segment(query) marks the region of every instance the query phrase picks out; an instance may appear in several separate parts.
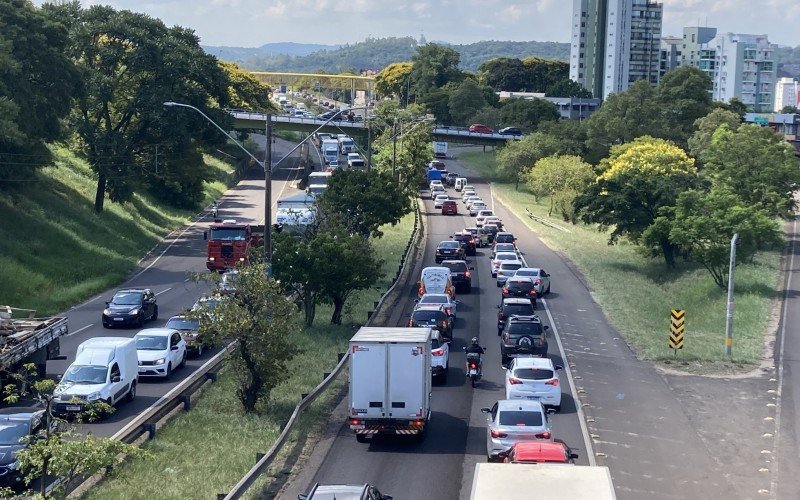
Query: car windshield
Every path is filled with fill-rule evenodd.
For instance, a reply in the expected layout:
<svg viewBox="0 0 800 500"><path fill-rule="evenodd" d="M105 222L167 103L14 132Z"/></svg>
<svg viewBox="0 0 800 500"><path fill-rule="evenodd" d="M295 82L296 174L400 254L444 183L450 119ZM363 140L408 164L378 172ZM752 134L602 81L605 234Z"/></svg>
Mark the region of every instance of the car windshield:
<svg viewBox="0 0 800 500"><path fill-rule="evenodd" d="M245 240L245 228L213 228L212 226L210 240Z"/></svg>
<svg viewBox="0 0 800 500"><path fill-rule="evenodd" d="M76 384L100 384L105 383L106 380L107 366L91 365L71 365L61 378L61 382L70 382Z"/></svg>
<svg viewBox="0 0 800 500"><path fill-rule="evenodd" d="M114 296L111 302L116 305L141 305L143 296L143 292L117 292Z"/></svg>
<svg viewBox="0 0 800 500"><path fill-rule="evenodd" d="M415 312L411 315L413 320L418 323L434 323L440 320L443 320L445 315L443 312L439 311L420 310Z"/></svg>
<svg viewBox="0 0 800 500"><path fill-rule="evenodd" d="M540 323L534 322L514 322L509 325L508 330L509 335L515 336L518 335L540 335L542 330Z"/></svg>
<svg viewBox="0 0 800 500"><path fill-rule="evenodd" d="M525 305L519 304L506 304L503 309L504 314L508 316L514 315L525 316L529 316L534 314L533 306L530 304Z"/></svg>
<svg viewBox="0 0 800 500"><path fill-rule="evenodd" d="M543 423L543 416L541 412L535 411L507 410L505 411L501 411L499 417L499 424L509 426L521 426L540 427Z"/></svg>
<svg viewBox="0 0 800 500"><path fill-rule="evenodd" d="M443 262L442 265L448 268L453 272L457 272L462 273L468 270L466 263L462 262Z"/></svg>
<svg viewBox="0 0 800 500"><path fill-rule="evenodd" d="M0 424L0 446L11 446L21 444L21 439L28 435L29 430L29 426L27 422L4 422Z"/></svg>
<svg viewBox="0 0 800 500"><path fill-rule="evenodd" d="M421 304L442 304L448 302L447 295L441 294L425 294L420 301Z"/></svg>
<svg viewBox="0 0 800 500"><path fill-rule="evenodd" d="M440 248L445 248L452 249L459 248L459 242L455 241L446 241L448 242L443 242L439 244Z"/></svg>
<svg viewBox="0 0 800 500"><path fill-rule="evenodd" d="M168 337L164 336L140 335L135 335L136 349L139 350L167 350Z"/></svg>
<svg viewBox="0 0 800 500"><path fill-rule="evenodd" d="M199 327L199 319L181 318L171 318L164 327L179 330L197 330Z"/></svg>
<svg viewBox="0 0 800 500"><path fill-rule="evenodd" d="M192 311L196 311L203 307L206 307L211 309L215 309L218 303L218 299L206 299L204 300L200 300L193 305Z"/></svg>
<svg viewBox="0 0 800 500"><path fill-rule="evenodd" d="M519 368L514 371L514 376L521 379L530 380L548 380L553 378L553 371L549 369L539 368Z"/></svg>

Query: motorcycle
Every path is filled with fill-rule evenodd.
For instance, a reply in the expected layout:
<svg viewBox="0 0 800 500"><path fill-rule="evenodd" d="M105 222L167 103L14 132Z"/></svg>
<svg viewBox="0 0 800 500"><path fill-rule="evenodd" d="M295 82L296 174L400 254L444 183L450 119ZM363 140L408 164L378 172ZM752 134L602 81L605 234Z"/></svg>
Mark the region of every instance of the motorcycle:
<svg viewBox="0 0 800 500"><path fill-rule="evenodd" d="M498 320L498 326L497 324L498 332L498 336L501 336L503 331L505 327L505 321L503 320Z"/></svg>
<svg viewBox="0 0 800 500"><path fill-rule="evenodd" d="M212 212L213 219L218 219L218 206L216 202L212 202L211 208Z"/></svg>
<svg viewBox="0 0 800 500"><path fill-rule="evenodd" d="M478 382L482 376L482 368L481 355L477 353L467 353L466 359L467 367L467 376L470 380L473 388L477 387ZM466 351L466 347L462 348Z"/></svg>

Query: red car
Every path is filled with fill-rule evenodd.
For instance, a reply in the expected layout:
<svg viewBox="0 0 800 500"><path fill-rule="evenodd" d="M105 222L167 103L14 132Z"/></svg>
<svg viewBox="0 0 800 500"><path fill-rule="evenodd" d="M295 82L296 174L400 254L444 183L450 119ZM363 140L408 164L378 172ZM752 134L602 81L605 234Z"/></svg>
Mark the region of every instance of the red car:
<svg viewBox="0 0 800 500"><path fill-rule="evenodd" d="M452 200L448 200L443 202L441 210L442 215L458 215L458 213L456 201Z"/></svg>
<svg viewBox="0 0 800 500"><path fill-rule="evenodd" d="M469 128L469 132L478 133L489 134L493 134L494 132L491 128L485 125L479 124L472 124Z"/></svg>
<svg viewBox="0 0 800 500"><path fill-rule="evenodd" d="M504 463L574 463L574 460L578 458L578 454L573 453L563 442L535 441L516 442L513 447L505 453L502 454Z"/></svg>

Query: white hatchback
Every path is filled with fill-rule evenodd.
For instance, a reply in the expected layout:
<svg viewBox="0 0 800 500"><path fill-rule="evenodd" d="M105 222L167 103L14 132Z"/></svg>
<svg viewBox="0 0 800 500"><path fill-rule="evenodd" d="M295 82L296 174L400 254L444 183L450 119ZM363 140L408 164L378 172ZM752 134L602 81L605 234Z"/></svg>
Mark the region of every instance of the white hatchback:
<svg viewBox="0 0 800 500"><path fill-rule="evenodd" d="M498 269L503 261L519 261L519 257L516 252L497 252L491 262L491 273L492 277L496 277Z"/></svg>
<svg viewBox="0 0 800 500"><path fill-rule="evenodd" d="M477 213L476 218L476 226L481 228L486 218L494 215L492 210L481 210Z"/></svg>
<svg viewBox="0 0 800 500"><path fill-rule="evenodd" d="M562 367L558 365L554 366L550 358L528 357L517 357L511 359L507 369L505 367L505 389L506 399L521 399L538 400L544 405L552 407L560 412L562 396L559 377L557 373Z"/></svg>
<svg viewBox="0 0 800 500"><path fill-rule="evenodd" d="M442 208L442 206L444 202L449 200L449 196L445 194L440 194L438 195L437 195L434 201L434 208L438 209Z"/></svg>
<svg viewBox="0 0 800 500"><path fill-rule="evenodd" d="M163 328L150 328L142 330L134 336L137 354L139 376L152 376L168 378L174 369L184 367L186 359L186 344L178 330Z"/></svg>

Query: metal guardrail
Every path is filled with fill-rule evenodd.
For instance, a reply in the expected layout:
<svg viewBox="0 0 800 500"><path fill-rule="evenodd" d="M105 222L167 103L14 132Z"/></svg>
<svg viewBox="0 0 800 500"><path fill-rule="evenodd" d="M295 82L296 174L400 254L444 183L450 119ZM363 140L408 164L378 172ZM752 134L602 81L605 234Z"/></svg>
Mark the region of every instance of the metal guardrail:
<svg viewBox="0 0 800 500"><path fill-rule="evenodd" d="M313 403L320 394L344 371L350 352L344 354L335 368L323 381L308 394L304 396L295 408L291 416L273 445L226 495L218 495L225 500L233 500L241 498L248 489L271 464L277 456L291 432L295 423L304 410ZM390 287L384 292L376 305L375 310L379 310L381 306L397 285L404 268L408 262L410 253L414 248L414 243L420 234L421 226L421 214L418 204L415 208L414 227L399 266L398 271ZM372 314L368 319L365 326L369 326L376 315Z"/></svg>
<svg viewBox="0 0 800 500"><path fill-rule="evenodd" d="M526 208L525 210L529 218L545 225L567 233L571 234L571 230L562 226L558 225L547 220L530 212L530 210Z"/></svg>

